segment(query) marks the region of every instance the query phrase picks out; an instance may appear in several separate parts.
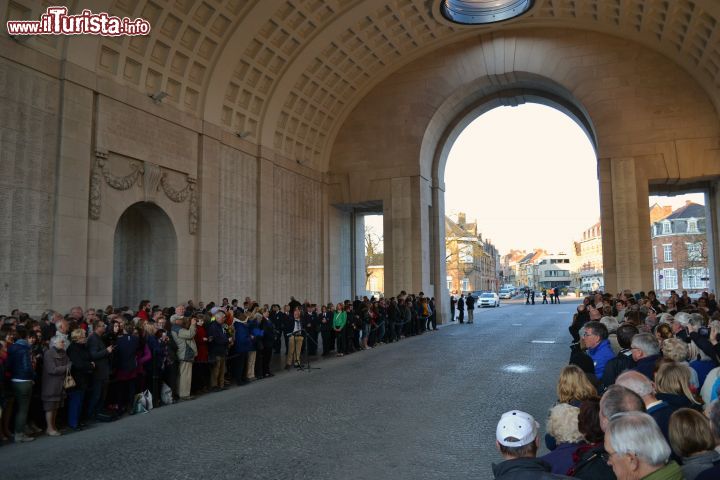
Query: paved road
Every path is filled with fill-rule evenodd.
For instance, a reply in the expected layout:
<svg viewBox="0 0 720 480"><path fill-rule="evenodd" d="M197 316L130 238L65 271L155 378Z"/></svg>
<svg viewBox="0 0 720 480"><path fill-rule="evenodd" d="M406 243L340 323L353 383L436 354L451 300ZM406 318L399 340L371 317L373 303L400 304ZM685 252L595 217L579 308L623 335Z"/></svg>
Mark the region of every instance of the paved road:
<svg viewBox="0 0 720 480"><path fill-rule="evenodd" d="M494 429L500 414L514 407L528 411L543 422L553 402L556 377L569 356L567 326L575 305L566 303L558 305L503 305L499 308L476 310L475 325L450 325L438 331L375 349L316 363L322 370L282 373L273 378L128 418L57 438L42 437L29 444L0 446L2 479L103 479L342 479L492 479L490 463L499 459L494 449ZM558 343L530 343L535 340Z"/></svg>

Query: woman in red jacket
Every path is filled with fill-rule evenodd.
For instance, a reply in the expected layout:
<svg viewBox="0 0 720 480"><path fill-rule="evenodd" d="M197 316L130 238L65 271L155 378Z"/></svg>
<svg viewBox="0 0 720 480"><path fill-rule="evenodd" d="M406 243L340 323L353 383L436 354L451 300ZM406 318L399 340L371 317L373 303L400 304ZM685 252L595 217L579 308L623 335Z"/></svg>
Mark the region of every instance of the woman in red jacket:
<svg viewBox="0 0 720 480"><path fill-rule="evenodd" d="M195 340L197 347L197 354L194 360L193 368L192 381L193 386L192 390L197 393L205 393L209 391L209 384L211 367L209 363L208 336L205 324L206 320L206 316L202 314L196 314L195 317L197 319Z"/></svg>

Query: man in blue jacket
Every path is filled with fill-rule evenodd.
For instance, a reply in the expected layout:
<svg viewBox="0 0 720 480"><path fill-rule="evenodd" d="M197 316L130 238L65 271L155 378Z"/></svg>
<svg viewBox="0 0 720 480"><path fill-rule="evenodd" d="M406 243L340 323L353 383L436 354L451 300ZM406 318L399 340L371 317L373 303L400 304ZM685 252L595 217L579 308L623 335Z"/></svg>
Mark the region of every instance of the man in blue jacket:
<svg viewBox="0 0 720 480"><path fill-rule="evenodd" d="M608 339L608 331L605 325L596 321L590 321L585 324L583 338L587 351L588 355L592 358L595 369L595 374L597 378L602 378L607 362L612 359L615 355Z"/></svg>

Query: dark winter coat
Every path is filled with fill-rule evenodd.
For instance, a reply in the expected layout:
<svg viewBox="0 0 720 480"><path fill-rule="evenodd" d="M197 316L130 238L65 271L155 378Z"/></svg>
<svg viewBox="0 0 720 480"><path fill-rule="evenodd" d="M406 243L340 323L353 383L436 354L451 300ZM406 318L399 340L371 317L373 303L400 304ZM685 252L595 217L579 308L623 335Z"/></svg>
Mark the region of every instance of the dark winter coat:
<svg viewBox="0 0 720 480"><path fill-rule="evenodd" d="M108 380L110 373L110 365L109 352L107 351L107 347L100 336L94 333L88 337L87 344L87 348L90 355L91 361L95 362L95 368L93 374L93 378L98 381L104 381Z"/></svg>
<svg viewBox="0 0 720 480"><path fill-rule="evenodd" d="M10 373L11 378L21 380L33 380L34 374L31 357L31 347L26 339L20 339L8 347L8 353L6 370Z"/></svg>
<svg viewBox="0 0 720 480"><path fill-rule="evenodd" d="M551 473L551 466L542 460L537 458L518 458L504 461L498 464L493 464L492 468L496 480L542 480L565 479L570 477Z"/></svg>
<svg viewBox="0 0 720 480"><path fill-rule="evenodd" d="M71 369L71 373L76 383L76 387L72 390L85 390L89 387L92 376L93 370L89 351L86 343L82 343L72 342L67 350L67 354L72 365Z"/></svg>
<svg viewBox="0 0 720 480"><path fill-rule="evenodd" d="M225 332L225 330L222 324L216 321L209 322L207 329L207 333L209 340L208 347L209 359L213 362L218 358L222 358L227 356L229 340Z"/></svg>
<svg viewBox="0 0 720 480"><path fill-rule="evenodd" d="M606 388L614 384L618 376L623 372L635 368L635 362L632 357L630 348L619 351L616 356L607 362L601 381L604 388Z"/></svg>
<svg viewBox="0 0 720 480"><path fill-rule="evenodd" d="M233 324L235 335L235 340L233 349L234 353L245 353L254 350L253 343L251 337L251 331L247 322L242 322L236 319Z"/></svg>

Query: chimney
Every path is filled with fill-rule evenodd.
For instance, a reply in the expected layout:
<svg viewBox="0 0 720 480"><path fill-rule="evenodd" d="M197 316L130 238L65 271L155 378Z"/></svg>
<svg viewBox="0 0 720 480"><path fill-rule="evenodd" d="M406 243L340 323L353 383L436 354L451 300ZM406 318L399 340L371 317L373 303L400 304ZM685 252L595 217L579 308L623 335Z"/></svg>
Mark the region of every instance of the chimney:
<svg viewBox="0 0 720 480"><path fill-rule="evenodd" d="M458 215L458 223L460 226L464 226L466 222L466 214L462 212L459 212Z"/></svg>

